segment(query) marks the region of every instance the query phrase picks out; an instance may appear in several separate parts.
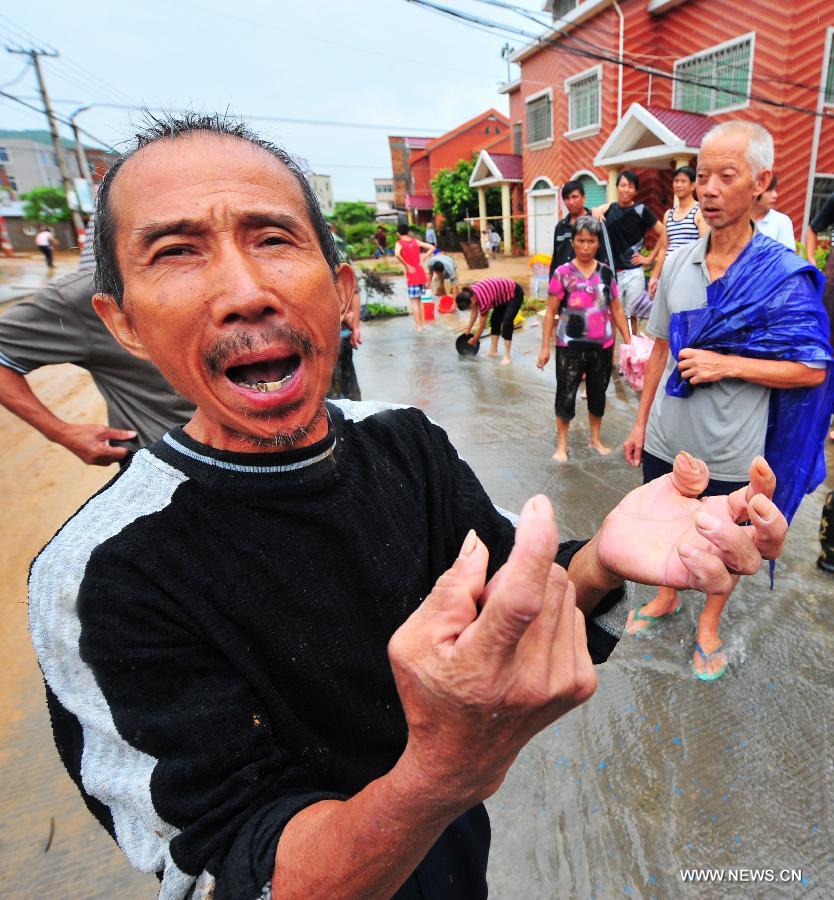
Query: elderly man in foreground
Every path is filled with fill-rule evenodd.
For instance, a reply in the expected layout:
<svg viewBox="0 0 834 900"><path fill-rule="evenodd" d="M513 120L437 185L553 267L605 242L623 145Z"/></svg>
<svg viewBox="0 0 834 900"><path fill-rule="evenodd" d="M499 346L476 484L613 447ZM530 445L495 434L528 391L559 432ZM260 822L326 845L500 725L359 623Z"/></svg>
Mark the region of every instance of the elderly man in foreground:
<svg viewBox="0 0 834 900"><path fill-rule="evenodd" d="M773 477L762 459L751 466L751 483L711 513L720 523L706 534L696 494L707 472L682 455L673 474L629 495L590 541L559 543L553 507L542 495L527 501L516 526L496 508L442 431L416 409L324 400L338 348L340 318L353 296L353 270L340 264L311 189L286 154L222 119L157 122L107 175L98 194L96 309L125 349L154 363L197 410L191 422L135 455L129 467L66 524L32 565L29 614L59 752L88 806L138 869L159 874L164 898L347 897L484 898L490 827L482 801L497 789L519 751L535 733L592 695L596 684L593 665L609 655L625 623L623 579L716 590L780 552L787 527L771 500Z"/></svg>

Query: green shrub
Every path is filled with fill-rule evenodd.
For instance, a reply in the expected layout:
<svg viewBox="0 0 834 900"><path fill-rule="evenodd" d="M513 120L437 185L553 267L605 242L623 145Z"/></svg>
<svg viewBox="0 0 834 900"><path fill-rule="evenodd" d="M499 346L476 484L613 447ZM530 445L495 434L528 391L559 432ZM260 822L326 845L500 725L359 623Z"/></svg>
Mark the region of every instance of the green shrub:
<svg viewBox="0 0 834 900"><path fill-rule="evenodd" d="M344 224L342 229L344 234L345 239L348 244L353 244L372 239L376 229L375 222L360 222L354 223Z"/></svg>

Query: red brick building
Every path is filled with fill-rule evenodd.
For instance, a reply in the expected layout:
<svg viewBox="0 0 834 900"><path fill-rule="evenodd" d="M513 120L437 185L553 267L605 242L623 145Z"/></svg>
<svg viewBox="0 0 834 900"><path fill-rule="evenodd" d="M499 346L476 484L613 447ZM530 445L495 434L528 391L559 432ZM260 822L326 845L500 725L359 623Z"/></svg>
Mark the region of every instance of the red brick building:
<svg viewBox="0 0 834 900"><path fill-rule="evenodd" d="M484 149L497 153L510 152L510 121L495 109L489 109L436 139L389 137L395 193L395 206L408 214L409 221L426 222L431 218L434 203L430 183L440 170L453 168L462 160L467 160Z"/></svg>
<svg viewBox="0 0 834 900"><path fill-rule="evenodd" d="M615 197L616 172L625 167L637 169L644 187L640 194L657 214L672 204L671 173L677 164L693 160L705 132L715 123L735 117L760 122L772 132L776 149L775 169L780 178L778 208L790 216L800 239L815 208L834 188L834 14L828 0L796 0L778 7L761 0L731 6L721 0L548 0L544 8L553 13L553 28L512 56L521 68L520 78L501 89L509 95L514 152L522 154L529 252L551 252L553 227L559 211L558 190L569 178L582 180L591 205Z"/></svg>

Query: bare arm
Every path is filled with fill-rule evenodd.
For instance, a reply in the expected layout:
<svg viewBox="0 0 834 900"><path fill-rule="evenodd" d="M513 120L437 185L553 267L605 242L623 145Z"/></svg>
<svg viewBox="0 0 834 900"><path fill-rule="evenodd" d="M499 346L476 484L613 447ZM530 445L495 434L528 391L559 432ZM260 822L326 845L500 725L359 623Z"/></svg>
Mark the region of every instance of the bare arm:
<svg viewBox="0 0 834 900"><path fill-rule="evenodd" d="M658 240L657 253L653 270L650 278L648 290L649 294L653 298L655 294L665 260L668 248L668 236L664 227L661 238ZM671 209L664 215L664 221L671 213Z"/></svg>
<svg viewBox="0 0 834 900"><path fill-rule="evenodd" d="M359 290L356 290L351 301L351 306L350 311L351 343L354 349L358 349L362 341L361 335L360 300Z"/></svg>
<svg viewBox="0 0 834 900"><path fill-rule="evenodd" d="M704 218L699 207L699 209L696 213L694 220L700 236L701 238L705 237L709 230L709 227Z"/></svg>
<svg viewBox="0 0 834 900"><path fill-rule="evenodd" d="M711 383L726 378L733 378L775 389L810 387L818 386L826 379L826 369L809 367L800 362L790 361L757 359L741 356L720 354L713 351L683 348L678 355L678 368L682 377L691 384Z"/></svg>
<svg viewBox="0 0 834 900"><path fill-rule="evenodd" d="M127 448L110 446L109 440L129 440L136 436L136 432L110 428L104 425L88 424L71 424L54 415L34 394L24 376L4 366L0 366L0 404L43 434L49 440L65 447L87 464L108 465L124 458L128 452Z"/></svg>
<svg viewBox="0 0 834 900"><path fill-rule="evenodd" d="M538 368L543 369L550 359L550 349L556 316L559 308L560 298L553 294L548 294L547 305L544 318L542 325L542 337L541 348L537 363Z"/></svg>
<svg viewBox="0 0 834 900"><path fill-rule="evenodd" d="M662 224L658 221L652 226L651 230L656 236L656 240L655 245L648 255L642 259L641 264L645 266L651 265L655 260L662 247L664 246L665 232ZM633 261L637 259L635 257Z"/></svg>
<svg viewBox="0 0 834 900"><path fill-rule="evenodd" d="M477 343L481 336L485 328L487 320L487 315L478 315L477 307L472 311L472 315L470 321L470 333L472 328L472 324L477 316L478 321L470 343Z"/></svg>
<svg viewBox="0 0 834 900"><path fill-rule="evenodd" d="M814 263L818 242L817 234L813 229L809 227L806 232L805 240L806 252L806 257L810 262Z"/></svg>
<svg viewBox="0 0 834 900"><path fill-rule="evenodd" d="M612 319L625 344L631 344L631 336L628 327L627 321L619 298L614 298L611 303L610 308Z"/></svg>
<svg viewBox="0 0 834 900"><path fill-rule="evenodd" d="M669 341L657 338L655 342L647 364L642 394L635 423L629 435L623 445L626 460L630 465L639 466L642 460L643 447L646 427L650 410L666 365L669 349Z"/></svg>

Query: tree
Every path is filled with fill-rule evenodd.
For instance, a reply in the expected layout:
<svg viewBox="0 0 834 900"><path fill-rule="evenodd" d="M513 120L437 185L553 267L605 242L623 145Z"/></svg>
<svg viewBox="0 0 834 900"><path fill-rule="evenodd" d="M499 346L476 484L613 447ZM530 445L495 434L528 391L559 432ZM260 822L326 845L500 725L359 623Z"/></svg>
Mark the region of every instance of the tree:
<svg viewBox="0 0 834 900"><path fill-rule="evenodd" d="M375 222L375 211L373 207L366 203L359 201L341 201L335 203L332 218L337 225L353 225L361 223Z"/></svg>
<svg viewBox="0 0 834 900"><path fill-rule="evenodd" d="M70 221L71 214L63 187L39 186L20 196L24 203L24 215L27 219L48 224L54 224L65 221Z"/></svg>
<svg viewBox="0 0 834 900"><path fill-rule="evenodd" d="M461 160L454 169L441 169L431 183L434 199L434 211L441 214L453 232L455 225L467 216L473 217L478 215L478 199L476 190L470 187L469 183L477 158L473 156L470 160ZM501 215L500 189L487 189L487 214L492 216Z"/></svg>

